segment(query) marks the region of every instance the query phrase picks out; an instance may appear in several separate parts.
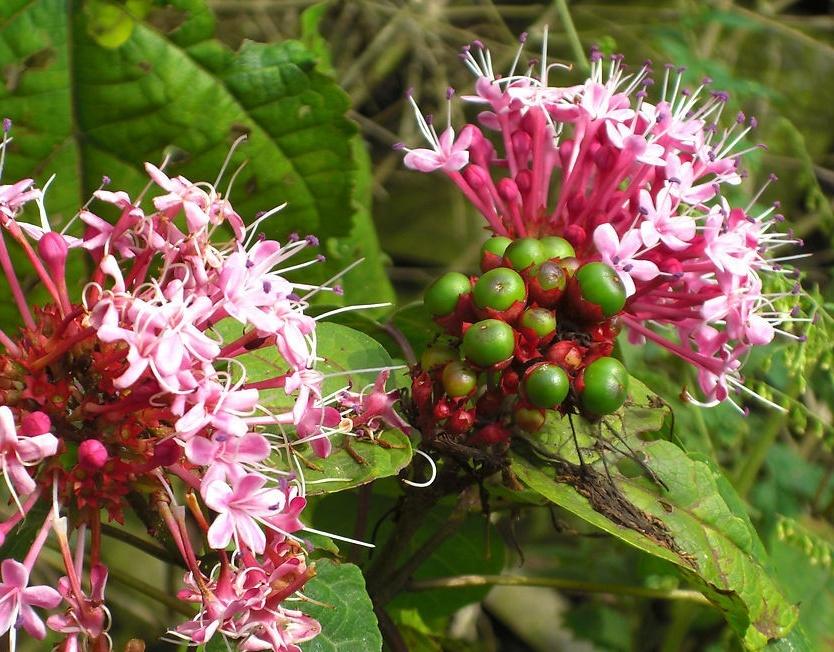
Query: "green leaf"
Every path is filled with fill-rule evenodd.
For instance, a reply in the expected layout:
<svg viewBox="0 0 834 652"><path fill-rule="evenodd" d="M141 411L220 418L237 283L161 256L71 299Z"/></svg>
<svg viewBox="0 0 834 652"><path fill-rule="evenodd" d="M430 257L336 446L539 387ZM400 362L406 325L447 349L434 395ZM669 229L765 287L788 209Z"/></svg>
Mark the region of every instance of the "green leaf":
<svg viewBox="0 0 834 652"><path fill-rule="evenodd" d="M40 500L34 504L25 517L6 537L0 549L0 559L14 559L22 562L45 520L51 508L50 502Z"/></svg>
<svg viewBox="0 0 834 652"><path fill-rule="evenodd" d="M349 435L335 435L331 437L333 451L327 458L319 458L310 448L300 451L307 493L318 494L345 490L370 482L375 479L399 473L411 460L413 453L409 438L397 429L386 429L374 441ZM318 363L315 368L325 375L322 394L327 395L347 388L356 393L366 390L376 380L380 370L393 366L392 359L379 343L364 333L336 323L320 322L316 330ZM247 378L256 381L285 374L288 367L275 350L248 353L237 358L247 369ZM261 390L261 404L277 414L292 409L293 400L281 389ZM236 325L227 320L216 327L226 341L234 337ZM276 459L276 465L285 465Z"/></svg>
<svg viewBox="0 0 834 652"><path fill-rule="evenodd" d="M346 268L359 259L363 261L340 279L344 292L344 304L349 305L358 305L384 303L394 304L396 298L385 268L391 263L380 249L378 237L371 217L373 176L367 147L361 136L357 135L351 141L352 156L356 164L353 177L355 202L352 230L348 236L328 239L326 245L329 267L339 270ZM387 306L362 311L362 316L379 316L391 311Z"/></svg>
<svg viewBox="0 0 834 652"><path fill-rule="evenodd" d="M333 437L334 449L327 458L319 458L310 453L303 456L309 465L304 471L307 495L312 495L347 490L367 483L379 478L398 474L410 461L413 453L409 438L399 430L390 429L385 431L378 437L379 441L359 440L351 442L352 456L344 447L346 436Z"/></svg>
<svg viewBox="0 0 834 652"><path fill-rule="evenodd" d="M601 427L579 424L578 434L608 442L622 451L628 445L658 479L654 483L643 473L632 473L639 465L614 465L611 453L596 446L597 457L585 459L594 471L584 474L578 465L564 465L576 455L570 434L555 428L546 432L538 454L513 455L513 469L524 484L591 524L652 555L671 561L719 608L750 650L762 648L769 640L786 636L797 620L797 609L786 599L769 571L769 560L738 496L716 467L706 461L693 459L670 441L646 441L638 432L662 421L662 408L654 405L645 387L633 380L632 399L620 416L606 418ZM550 455L556 467L542 458ZM610 478L602 464L604 455ZM588 497L594 497L593 507Z"/></svg>
<svg viewBox="0 0 834 652"><path fill-rule="evenodd" d="M382 650L382 641L372 603L366 592L364 579L359 568L351 564L340 564L327 560L322 560L316 563L317 576L305 585L304 594L324 605L304 604L301 610L320 621L323 633L300 647L306 652L332 652L348 650L377 651Z"/></svg>
<svg viewBox="0 0 834 652"><path fill-rule="evenodd" d="M815 650L830 649L834 640L834 544L834 532L827 522L806 516L801 521L779 516L771 532L768 543L775 571L790 598L800 605L799 625L783 645L771 645L767 650Z"/></svg>
<svg viewBox="0 0 834 652"><path fill-rule="evenodd" d="M460 528L439 546L414 574L415 580L471 574L497 574L504 568L506 550L500 537L492 525L487 523L482 515L471 515L464 520ZM416 608L427 621L444 620L463 607L484 600L491 587L468 587L451 590L441 588L424 591L400 593L390 604L391 608ZM435 508L405 551L403 558L415 552L430 536L431 532L444 524L451 512L451 505L442 505Z"/></svg>
<svg viewBox="0 0 834 652"><path fill-rule="evenodd" d="M230 197L247 222L257 213L288 201L286 209L261 227L269 236L281 238L292 231L315 234L323 241L350 236L354 228L354 126L345 116L349 99L333 80L315 69L315 57L298 42L263 44L247 43L235 54L213 39L213 17L200 0L178 0L172 4L184 12L185 20L168 33L133 10L100 0L82 12L72 0L12 0L0 4L0 69L6 70L6 83L0 86L3 115L14 120L13 137L4 169L4 179L31 177L42 183L55 172L57 176L47 195L47 207L57 228L68 222L106 175L135 197L148 181L141 164L145 161L159 163L167 152L173 155L166 172L198 180L214 180L233 141L243 133L249 138L232 156L229 171L218 189L225 192L231 172L245 162ZM345 266L344 257L317 267L322 280ZM366 228L365 256L376 256ZM111 11L119 13L106 29L101 26ZM95 202L92 210L104 210Z"/></svg>

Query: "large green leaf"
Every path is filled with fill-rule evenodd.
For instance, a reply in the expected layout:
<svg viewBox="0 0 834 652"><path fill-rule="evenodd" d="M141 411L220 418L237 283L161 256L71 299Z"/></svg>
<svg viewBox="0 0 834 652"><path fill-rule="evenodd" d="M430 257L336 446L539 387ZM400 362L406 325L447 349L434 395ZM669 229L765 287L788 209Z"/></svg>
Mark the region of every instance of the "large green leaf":
<svg viewBox="0 0 834 652"><path fill-rule="evenodd" d="M382 650L382 641L372 603L365 589L364 579L359 568L351 564L341 564L326 560L321 560L316 563L317 576L305 586L304 593L321 604L306 604L301 607L304 612L318 620L322 626L322 633L310 642L302 645L304 652L332 652L350 650L372 652Z"/></svg>
<svg viewBox="0 0 834 652"><path fill-rule="evenodd" d="M608 417L602 424L592 425L574 419L580 446L584 448L592 438L625 452L628 446L655 476L654 482L635 464L621 463L629 458L597 446L583 455L587 470L580 468L569 424L550 428L542 437L543 444L533 443L534 449L519 447L513 458L513 469L524 484L591 524L652 555L671 561L722 610L749 649L762 648L770 640L786 636L797 620L797 609L785 598L769 570L769 560L737 494L712 463L690 457L675 444L663 440L647 441L646 432L662 423L663 411L641 384L634 382L631 393L633 401L625 407L621 416Z"/></svg>

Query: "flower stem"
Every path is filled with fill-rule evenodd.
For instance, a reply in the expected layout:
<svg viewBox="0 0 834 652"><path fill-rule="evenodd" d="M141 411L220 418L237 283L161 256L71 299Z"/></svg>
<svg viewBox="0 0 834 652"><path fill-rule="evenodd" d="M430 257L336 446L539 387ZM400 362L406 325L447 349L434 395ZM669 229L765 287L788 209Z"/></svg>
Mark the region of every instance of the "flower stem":
<svg viewBox="0 0 834 652"><path fill-rule="evenodd" d="M185 567L181 558L173 554L166 549L143 539L123 529L112 526L108 524L101 524L101 533L106 536L126 543L143 552L159 560L182 567Z"/></svg>
<svg viewBox="0 0 834 652"><path fill-rule="evenodd" d="M554 0L554 5L564 26L565 31L567 38L572 50L577 64L582 72L586 72L590 70L587 58L568 8L566 0Z"/></svg>
<svg viewBox="0 0 834 652"><path fill-rule="evenodd" d="M109 569L109 575L114 581L134 590L164 605L171 610L191 619L194 615L194 610L189 608L186 604L165 592L116 568L111 566Z"/></svg>
<svg viewBox="0 0 834 652"><path fill-rule="evenodd" d="M706 605L711 604L699 591L681 589L665 590L634 586L604 583L589 582L560 578L516 576L512 575L462 575L413 581L405 587L410 591L422 591L443 588L463 588L494 585L548 587L568 592L583 593L595 593L692 602Z"/></svg>

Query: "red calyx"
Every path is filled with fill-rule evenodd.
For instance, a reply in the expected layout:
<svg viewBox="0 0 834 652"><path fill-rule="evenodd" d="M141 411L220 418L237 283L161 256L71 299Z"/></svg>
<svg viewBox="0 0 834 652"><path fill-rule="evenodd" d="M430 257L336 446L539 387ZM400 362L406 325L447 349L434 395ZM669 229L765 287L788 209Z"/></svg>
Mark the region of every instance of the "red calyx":
<svg viewBox="0 0 834 652"><path fill-rule="evenodd" d="M476 445L493 445L505 442L509 440L511 433L507 428L497 423L490 423L477 430L469 439L469 443Z"/></svg>
<svg viewBox="0 0 834 652"><path fill-rule="evenodd" d="M475 420L475 410L472 409L468 410L461 408L451 414L446 423L446 428L448 432L455 434L461 434L470 430L474 424Z"/></svg>
<svg viewBox="0 0 834 652"><path fill-rule="evenodd" d="M570 374L574 372L583 365L585 356L588 349L579 345L573 341L569 340L563 340L551 346L546 355L547 359L551 362L558 365Z"/></svg>

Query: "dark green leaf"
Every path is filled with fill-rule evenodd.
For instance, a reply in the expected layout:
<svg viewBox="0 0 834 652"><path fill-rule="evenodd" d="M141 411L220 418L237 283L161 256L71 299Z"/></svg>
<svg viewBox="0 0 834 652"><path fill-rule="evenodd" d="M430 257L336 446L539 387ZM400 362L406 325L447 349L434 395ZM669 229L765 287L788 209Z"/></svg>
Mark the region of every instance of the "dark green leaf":
<svg viewBox="0 0 834 652"><path fill-rule="evenodd" d="M642 474L622 473L612 461L612 455L596 448L598 459L592 459L595 468L592 477L573 467L574 476L568 484L569 474L557 479L557 469L533 455L515 455L513 468L522 482L579 517L648 553L675 563L686 578L691 580L719 607L749 649L762 648L769 640L786 636L797 620L797 610L782 594L779 586L770 575L764 549L739 499L728 483L713 465L690 458L680 448L668 441L646 441L635 434L643 427L662 422L662 413L652 419L651 410L661 413L663 408L653 406L649 394L642 385L633 380L632 403L624 408L623 415L607 418L595 436L588 425L579 427L588 440L594 436L621 450L629 446L659 480L656 484ZM545 434L543 451L571 451L560 456L569 461L577 456L569 435L552 428ZM601 463L604 454L610 478ZM596 496L593 507L587 496ZM613 499L609 490L614 490L618 498Z"/></svg>
<svg viewBox="0 0 834 652"><path fill-rule="evenodd" d="M359 568L351 564L340 564L327 560L321 560L316 563L317 576L305 585L304 594L323 605L305 604L300 608L307 614L317 619L322 624L322 634L301 646L305 652L339 652L350 650L372 652L381 650L382 642L372 604L366 592L364 579Z"/></svg>

